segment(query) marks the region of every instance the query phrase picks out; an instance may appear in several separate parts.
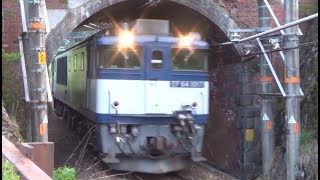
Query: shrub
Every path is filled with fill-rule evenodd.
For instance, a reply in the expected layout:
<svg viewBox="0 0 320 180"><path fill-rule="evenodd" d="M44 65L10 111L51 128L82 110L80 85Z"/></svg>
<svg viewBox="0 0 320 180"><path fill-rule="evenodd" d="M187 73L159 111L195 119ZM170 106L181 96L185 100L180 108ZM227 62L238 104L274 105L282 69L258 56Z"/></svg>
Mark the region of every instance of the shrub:
<svg viewBox="0 0 320 180"><path fill-rule="evenodd" d="M10 112L15 111L13 110L17 108L14 108L15 104L16 103L19 96L19 89L17 85L20 84L16 78L16 72L12 72L14 71L11 66L12 66L12 62L17 61L21 58L20 57L19 53L13 52L9 53L5 52L2 48L2 95L3 95L2 99L6 109L10 110Z"/></svg>
<svg viewBox="0 0 320 180"><path fill-rule="evenodd" d="M16 172L13 165L11 163L2 161L2 179L5 180L19 180L20 178Z"/></svg>
<svg viewBox="0 0 320 180"><path fill-rule="evenodd" d="M59 168L54 170L53 173L53 179L56 180L76 180L76 172L74 168L69 168L65 166L63 167L59 167Z"/></svg>

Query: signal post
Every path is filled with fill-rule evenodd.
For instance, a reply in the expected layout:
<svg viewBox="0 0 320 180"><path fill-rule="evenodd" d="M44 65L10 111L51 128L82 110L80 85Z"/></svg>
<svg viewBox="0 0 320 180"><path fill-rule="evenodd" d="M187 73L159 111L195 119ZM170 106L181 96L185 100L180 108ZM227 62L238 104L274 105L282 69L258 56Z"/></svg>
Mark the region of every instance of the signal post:
<svg viewBox="0 0 320 180"><path fill-rule="evenodd" d="M27 12L26 24L27 30L26 37L27 35L27 41L24 45L26 69L28 77L28 89L30 98L29 103L29 109L31 112L31 126L32 142L48 142L48 117L47 113L48 93L51 90L47 88L47 67L45 46L45 42L46 24L43 15L43 8L42 3L46 3L42 0L34 0L32 1L25 1L23 4L25 5Z"/></svg>
<svg viewBox="0 0 320 180"><path fill-rule="evenodd" d="M274 135L273 126L274 119L273 121L272 103L273 99L270 94L272 94L273 78L265 57L263 54L259 56L260 60L259 66L260 68L260 76L261 98L261 113L260 117L261 125L261 131L262 153L262 162L263 176L265 180L270 179L274 155ZM271 29L271 17L264 0L258 0L258 19L259 31L263 32ZM264 39L260 41L264 44L268 43L268 39ZM270 58L272 56L266 55Z"/></svg>
<svg viewBox="0 0 320 180"><path fill-rule="evenodd" d="M300 125L300 86L299 58L299 48L297 48L299 45L298 26L295 26L285 29L285 37L284 42L285 48L294 48L285 51L286 67L286 75L285 79L286 87L285 85L287 95L286 104L286 120L287 134L286 139L287 143L286 147L287 161L287 179L292 180L296 179L298 167L299 147ZM286 24L295 21L299 19L299 13L298 9L299 4L298 0L284 0L284 6L285 22Z"/></svg>
<svg viewBox="0 0 320 180"><path fill-rule="evenodd" d="M26 107L26 121L31 123L31 127L28 127L27 139L29 140L29 136L31 133L31 143L22 143L19 150L23 153L52 178L54 163L54 142L48 142L48 115L47 106L48 102L52 102L51 90L48 77L48 73L46 57L45 40L45 36L48 31L48 23L46 23L46 9L44 0L19 0L21 13L23 33L19 37L19 46L21 57L21 63L25 95Z"/></svg>

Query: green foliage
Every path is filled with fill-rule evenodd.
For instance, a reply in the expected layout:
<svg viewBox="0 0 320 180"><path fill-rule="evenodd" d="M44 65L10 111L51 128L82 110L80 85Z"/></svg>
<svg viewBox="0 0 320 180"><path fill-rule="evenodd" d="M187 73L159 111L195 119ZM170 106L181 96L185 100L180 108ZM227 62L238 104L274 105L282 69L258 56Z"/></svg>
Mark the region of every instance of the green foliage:
<svg viewBox="0 0 320 180"><path fill-rule="evenodd" d="M314 131L306 130L302 130L300 136L300 142L301 146L305 145L309 143L315 138L316 138L317 135L316 134Z"/></svg>
<svg viewBox="0 0 320 180"><path fill-rule="evenodd" d="M16 172L13 165L11 163L2 161L2 179L5 180L19 180L20 178Z"/></svg>
<svg viewBox="0 0 320 180"><path fill-rule="evenodd" d="M19 60L20 57L19 53L14 52L8 53L4 51L6 50L2 49L2 61L7 62Z"/></svg>
<svg viewBox="0 0 320 180"><path fill-rule="evenodd" d="M58 1L62 4L68 4L68 0L60 0Z"/></svg>
<svg viewBox="0 0 320 180"><path fill-rule="evenodd" d="M315 3L317 4L303 4L299 5L299 13L302 14L309 14L307 15L313 14L317 12L318 12L318 2Z"/></svg>
<svg viewBox="0 0 320 180"><path fill-rule="evenodd" d="M316 132L312 130L302 130L300 134L300 142L301 152L303 153L309 150L311 145L313 145L313 142L316 138L317 140L317 134L318 136L317 132Z"/></svg>
<svg viewBox="0 0 320 180"><path fill-rule="evenodd" d="M3 17L7 17L10 18L11 16L11 19L14 15L15 14L11 11L13 10L8 9L4 9L6 10L3 10L3 15L2 13Z"/></svg>
<svg viewBox="0 0 320 180"><path fill-rule="evenodd" d="M21 58L20 57L19 53L15 53L15 52L8 53L6 52L2 49L2 98L3 102L5 106L8 110L13 110L16 108L14 103L16 103L19 95L19 89L16 85L20 84L15 77L15 73L13 69L12 71L12 62L17 61Z"/></svg>
<svg viewBox="0 0 320 180"><path fill-rule="evenodd" d="M73 168L69 168L65 166L63 167L59 167L59 168L54 170L53 173L53 179L56 180L76 180L76 170Z"/></svg>

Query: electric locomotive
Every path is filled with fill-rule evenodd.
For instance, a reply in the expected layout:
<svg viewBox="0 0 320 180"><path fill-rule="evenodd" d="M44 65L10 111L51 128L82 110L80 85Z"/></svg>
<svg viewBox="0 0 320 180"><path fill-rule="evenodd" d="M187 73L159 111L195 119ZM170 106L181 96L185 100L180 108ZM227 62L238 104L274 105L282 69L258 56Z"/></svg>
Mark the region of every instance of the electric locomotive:
<svg viewBox="0 0 320 180"><path fill-rule="evenodd" d="M165 20L143 19L138 19L130 23L124 23L121 29L114 32L102 31L98 33L57 55L52 65L52 86L56 113L67 117L70 128L85 118L94 124L96 129L97 145L102 159L110 168L118 170L133 171L152 173L163 173L180 170L186 167L193 161L205 161L201 154L204 134L204 127L208 120L208 58L209 54L207 42L203 41L198 33L190 33L184 36L174 36L169 34L169 21Z"/></svg>

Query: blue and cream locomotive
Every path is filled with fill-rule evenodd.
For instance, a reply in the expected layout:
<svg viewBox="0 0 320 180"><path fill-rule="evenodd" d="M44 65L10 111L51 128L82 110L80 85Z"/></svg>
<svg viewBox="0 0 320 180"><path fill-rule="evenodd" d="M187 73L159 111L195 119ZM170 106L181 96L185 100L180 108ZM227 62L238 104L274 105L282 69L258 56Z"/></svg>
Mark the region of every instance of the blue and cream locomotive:
<svg viewBox="0 0 320 180"><path fill-rule="evenodd" d="M68 121L68 126L74 128L86 119L96 126L97 146L104 162L113 169L120 170L153 173L164 173L183 169L193 161L201 161L206 160L201 155L204 132L204 127L208 120L208 96L209 92L208 73L208 44L200 38L199 33L190 33L186 36L173 36L169 34L169 22L165 20L138 19L130 24L124 23L123 27L112 33L105 31L96 34L81 43L58 54L52 64L52 86L56 112L60 116L65 116Z"/></svg>

